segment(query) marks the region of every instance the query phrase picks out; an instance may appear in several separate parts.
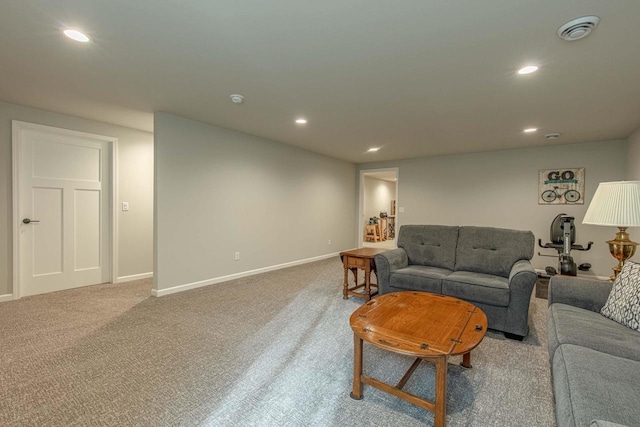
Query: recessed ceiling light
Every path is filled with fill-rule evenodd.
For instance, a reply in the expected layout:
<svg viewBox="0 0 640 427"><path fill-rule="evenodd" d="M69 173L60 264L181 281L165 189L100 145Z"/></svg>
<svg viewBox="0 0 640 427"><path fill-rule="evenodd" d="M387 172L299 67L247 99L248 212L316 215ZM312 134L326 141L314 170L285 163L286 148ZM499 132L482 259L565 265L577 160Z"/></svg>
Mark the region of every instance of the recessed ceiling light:
<svg viewBox="0 0 640 427"><path fill-rule="evenodd" d="M87 35L80 31L73 29L67 29L62 32L66 35L66 36L76 41L84 43L90 42L91 40Z"/></svg>
<svg viewBox="0 0 640 427"><path fill-rule="evenodd" d="M374 147L370 148L366 151L369 152L375 152L379 150L381 148L379 147Z"/></svg>
<svg viewBox="0 0 640 427"><path fill-rule="evenodd" d="M521 75L533 73L539 69L539 67L534 65L528 65L530 66L526 66L518 70L518 74L523 74Z"/></svg>
<svg viewBox="0 0 640 427"><path fill-rule="evenodd" d="M528 133L532 133L537 131L539 129L535 128L527 128L523 130L523 132Z"/></svg>
<svg viewBox="0 0 640 427"><path fill-rule="evenodd" d="M297 119L294 121L298 124L306 124L307 122L307 120L305 119L299 118L301 119Z"/></svg>

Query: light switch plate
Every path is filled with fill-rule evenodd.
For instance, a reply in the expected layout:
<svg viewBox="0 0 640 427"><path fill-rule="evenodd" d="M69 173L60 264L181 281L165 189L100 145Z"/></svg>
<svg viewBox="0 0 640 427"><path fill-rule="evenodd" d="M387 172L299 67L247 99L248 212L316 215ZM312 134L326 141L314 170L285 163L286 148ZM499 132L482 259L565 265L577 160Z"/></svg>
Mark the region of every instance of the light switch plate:
<svg viewBox="0 0 640 427"><path fill-rule="evenodd" d="M127 202L122 202L122 211L129 211L129 203Z"/></svg>

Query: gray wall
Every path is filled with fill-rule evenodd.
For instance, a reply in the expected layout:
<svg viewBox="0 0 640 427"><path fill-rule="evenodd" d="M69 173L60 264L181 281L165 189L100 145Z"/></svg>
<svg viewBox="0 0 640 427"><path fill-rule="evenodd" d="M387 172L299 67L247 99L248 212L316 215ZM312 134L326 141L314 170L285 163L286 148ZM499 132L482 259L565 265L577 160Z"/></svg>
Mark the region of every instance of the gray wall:
<svg viewBox="0 0 640 427"><path fill-rule="evenodd" d="M127 212L119 212L119 269L117 276L127 276L152 272L153 206L152 202L153 186L153 134L131 129L26 107L0 101L0 295L12 293L12 130L11 120L16 120L104 135L118 138L119 154L118 183L121 201L129 201L131 210Z"/></svg>
<svg viewBox="0 0 640 427"><path fill-rule="evenodd" d="M640 180L640 129L637 129L628 139L627 171L627 180ZM637 241L640 240L640 236L631 240Z"/></svg>
<svg viewBox="0 0 640 427"><path fill-rule="evenodd" d="M590 239L595 244L590 252L571 252L577 263L590 262L596 275L608 277L615 262L604 242L614 237L616 228L582 225L584 215L599 182L621 180L625 178L625 165L620 169L620 159L624 159L627 153L627 141L608 141L588 143L529 148L472 154L422 158L399 161L361 164L359 170L374 169L388 167L399 167L399 191L398 207L405 207L405 214L399 213L399 224L431 224L488 226L530 230L545 242L549 241L549 226L554 217L561 212L576 217L577 243L586 244ZM585 205L561 206L550 206L538 205L537 195L539 169L586 167L586 201ZM556 259L535 256L532 262L537 269L549 265L557 266ZM556 251L539 249L544 253L553 255ZM632 237L638 234L638 230L631 230Z"/></svg>
<svg viewBox="0 0 640 427"><path fill-rule="evenodd" d="M131 133L130 129L124 129L118 144L118 182L119 200L129 202L129 211L123 212L119 208L119 237L120 241L118 266L119 270L118 277L140 274L153 273L153 179L154 173L153 134L141 132Z"/></svg>
<svg viewBox="0 0 640 427"><path fill-rule="evenodd" d="M173 287L209 281L234 274L333 253L357 246L355 224L357 200L355 165L262 138L228 130L163 113L155 113L155 204L156 232L154 290L159 293ZM240 251L240 261L234 261L235 251Z"/></svg>

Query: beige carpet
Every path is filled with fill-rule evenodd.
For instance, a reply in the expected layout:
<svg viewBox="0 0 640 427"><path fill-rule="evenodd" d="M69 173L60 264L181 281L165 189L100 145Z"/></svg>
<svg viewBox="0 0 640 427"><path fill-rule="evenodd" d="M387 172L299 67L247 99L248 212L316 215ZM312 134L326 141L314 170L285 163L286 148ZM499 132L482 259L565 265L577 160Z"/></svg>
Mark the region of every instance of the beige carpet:
<svg viewBox="0 0 640 427"><path fill-rule="evenodd" d="M342 266L336 258L159 298L150 297L151 281L144 280L115 285L101 285L28 298L0 304L0 426L84 426L95 425L178 426L422 426L433 424L433 414L366 386L364 401L349 399L352 376L352 335L347 321L362 300L341 298ZM532 334L523 342L515 342L491 331L473 355L474 369L467 370L452 364L449 369L447 422L449 426L554 426L545 331L546 300L533 299L530 313ZM365 345L365 371L384 379L398 379L412 360ZM407 385L410 392L433 398L433 368L424 362Z"/></svg>

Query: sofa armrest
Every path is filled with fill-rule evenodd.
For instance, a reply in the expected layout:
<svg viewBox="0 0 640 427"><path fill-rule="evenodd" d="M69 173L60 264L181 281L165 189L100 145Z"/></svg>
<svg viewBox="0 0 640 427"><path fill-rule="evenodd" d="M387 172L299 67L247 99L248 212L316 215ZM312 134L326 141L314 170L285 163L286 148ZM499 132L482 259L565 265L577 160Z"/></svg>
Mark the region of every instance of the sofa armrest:
<svg viewBox="0 0 640 427"><path fill-rule="evenodd" d="M509 277L509 284L510 288L521 286L529 287L532 282L534 285L537 279L537 274L530 261L528 260L518 260L512 267ZM531 290L529 290L529 296L533 287L531 284Z"/></svg>
<svg viewBox="0 0 640 427"><path fill-rule="evenodd" d="M390 292L390 276L391 272L398 269L408 267L408 257L404 249L400 248L375 255L376 273L379 293L382 294Z"/></svg>
<svg viewBox="0 0 640 427"><path fill-rule="evenodd" d="M531 297L532 291L537 279L537 274L529 260L518 260L512 267L509 277L510 300L512 301L510 305L519 300L523 305L523 309L526 305L528 311L529 300Z"/></svg>
<svg viewBox="0 0 640 427"><path fill-rule="evenodd" d="M549 283L548 302L549 306L555 303L560 303L574 306L596 312L599 312L606 302L612 287L613 282L567 276L552 276Z"/></svg>
<svg viewBox="0 0 640 427"><path fill-rule="evenodd" d="M505 332L513 335L524 336L528 335L528 317L531 295L537 279L537 275L529 260L519 260L512 266L509 277L509 301L504 328Z"/></svg>

